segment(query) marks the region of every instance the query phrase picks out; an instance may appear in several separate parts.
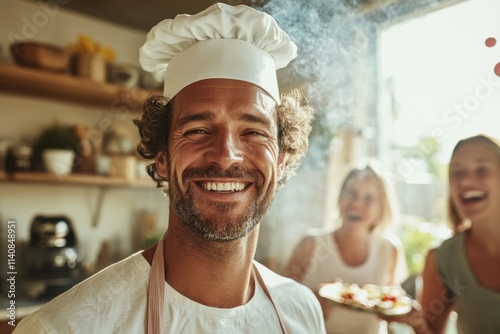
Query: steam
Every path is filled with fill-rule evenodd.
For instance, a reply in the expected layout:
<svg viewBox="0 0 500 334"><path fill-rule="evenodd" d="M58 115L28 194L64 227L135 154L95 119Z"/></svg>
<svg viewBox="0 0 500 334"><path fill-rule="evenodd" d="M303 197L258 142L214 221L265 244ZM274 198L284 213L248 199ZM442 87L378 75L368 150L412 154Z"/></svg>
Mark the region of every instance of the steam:
<svg viewBox="0 0 500 334"><path fill-rule="evenodd" d="M353 80L357 78L369 78L373 75L364 75L363 71L375 70L369 66L353 64L361 53L368 51L374 38L367 36L367 32L378 30L368 20L355 10L359 6L358 1L320 0L271 0L266 3L256 7L272 15L298 46L298 57L285 69L278 73L282 86L293 88L298 86L305 93L310 103L316 110L316 119L313 129L308 157L303 163L322 166L325 162L329 144L339 126L350 126L356 102L353 93ZM352 73L355 67L356 73Z"/></svg>

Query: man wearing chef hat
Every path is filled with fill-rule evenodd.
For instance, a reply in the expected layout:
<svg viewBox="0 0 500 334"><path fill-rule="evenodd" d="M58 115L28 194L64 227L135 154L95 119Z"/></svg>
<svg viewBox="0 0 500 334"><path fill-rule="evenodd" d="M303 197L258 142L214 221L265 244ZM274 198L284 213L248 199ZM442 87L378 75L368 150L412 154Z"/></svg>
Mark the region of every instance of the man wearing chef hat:
<svg viewBox="0 0 500 334"><path fill-rule="evenodd" d="M199 14L178 16L161 22L148 33L146 43L140 48L140 63L146 71L165 73L164 96L151 96L146 103L142 117L135 121L142 138L137 150L145 158L153 161L148 167L148 173L168 195L170 208L168 228L162 240L153 247L130 257L107 268L55 299L20 323L17 331L28 333L295 333L325 333L319 302L310 290L294 281L277 275L254 260L260 223L270 206L276 192L294 173L306 151L313 113L298 91L280 95L275 70L286 66L296 55L296 46L271 16L246 6L215 4Z"/></svg>

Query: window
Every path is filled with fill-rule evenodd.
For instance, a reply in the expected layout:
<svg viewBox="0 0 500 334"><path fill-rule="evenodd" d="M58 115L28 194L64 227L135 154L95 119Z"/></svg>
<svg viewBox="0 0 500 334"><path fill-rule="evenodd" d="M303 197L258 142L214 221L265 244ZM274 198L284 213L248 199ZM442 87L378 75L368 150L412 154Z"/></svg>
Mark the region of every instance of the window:
<svg viewBox="0 0 500 334"><path fill-rule="evenodd" d="M380 43L381 116L381 124L389 136L384 144L387 152L393 145L409 147L417 145L423 137L433 137L438 140L441 147L436 162L440 164L447 163L453 147L459 139L482 132L499 137L500 133L500 77L496 76L493 69L500 60L500 26L498 22L500 10L500 2L496 0L470 0L438 11L397 24L391 25L382 31ZM488 37L496 38L497 44L493 47L486 47L485 42ZM421 157L420 153L414 151L413 158Z"/></svg>
<svg viewBox="0 0 500 334"><path fill-rule="evenodd" d="M500 28L499 24L500 2L496 0L469 0L433 12L391 25L382 30L379 41L379 122L383 135L378 144L382 160L392 168L402 208L404 229L413 228L425 235L430 234L434 237L441 238L447 237L445 212L447 193L447 165L453 148L459 139L479 133L500 137L500 74L495 74L494 68L500 61ZM417 269L422 263L421 254L410 254L409 264L411 269L412 255ZM486 46L487 38L494 38L497 42L495 46Z"/></svg>

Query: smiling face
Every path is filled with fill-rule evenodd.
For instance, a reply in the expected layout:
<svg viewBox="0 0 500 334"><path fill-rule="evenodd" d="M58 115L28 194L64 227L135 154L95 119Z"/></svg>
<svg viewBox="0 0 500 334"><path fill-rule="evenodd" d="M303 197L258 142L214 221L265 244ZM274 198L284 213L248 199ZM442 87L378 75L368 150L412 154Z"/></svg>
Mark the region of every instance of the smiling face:
<svg viewBox="0 0 500 334"><path fill-rule="evenodd" d="M456 210L458 215L461 220L468 218L473 222L494 217L498 217L500 198L500 164L499 157L492 150L482 143L474 142L469 142L461 145L455 152L450 163L450 192L452 204Z"/></svg>
<svg viewBox="0 0 500 334"><path fill-rule="evenodd" d="M374 229L379 222L382 216L382 199L380 191L381 186L375 176L366 171L362 172L359 171L350 175L343 188L339 198L339 208L343 226L354 226L366 228L370 231Z"/></svg>
<svg viewBox="0 0 500 334"><path fill-rule="evenodd" d="M172 124L168 147L169 159L161 152L156 159L159 172L168 178L171 207L178 219L204 238L215 241L233 240L244 236L258 224L269 209L282 168L278 146L275 101L258 87L246 82L226 79L210 79L194 83L184 88L176 95L172 119Z"/></svg>

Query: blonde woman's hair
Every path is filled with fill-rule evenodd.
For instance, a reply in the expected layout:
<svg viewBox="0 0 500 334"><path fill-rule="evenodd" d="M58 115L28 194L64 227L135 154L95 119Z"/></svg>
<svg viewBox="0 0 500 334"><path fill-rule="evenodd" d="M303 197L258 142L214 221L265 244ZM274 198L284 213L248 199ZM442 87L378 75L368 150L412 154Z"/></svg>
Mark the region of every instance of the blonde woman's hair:
<svg viewBox="0 0 500 334"><path fill-rule="evenodd" d="M500 140L488 136L483 134L479 134L477 135L460 140L453 149L450 161L451 161L458 150L461 147L465 144L472 143L477 143L483 145L494 153L499 161L500 163ZM448 193L448 217L452 228L455 234L461 232L470 228L470 221L459 216L458 211L453 202L451 198L451 192L449 188Z"/></svg>
<svg viewBox="0 0 500 334"><path fill-rule="evenodd" d="M358 163L352 167L347 175L344 179L338 197L338 204L340 204L341 197L345 194L348 182L355 177L366 176L370 176L374 177L378 184L382 208L382 212L380 218L376 223L373 230L381 231L390 228L399 218L399 207L393 183L382 164L379 161L371 159L372 160L365 161Z"/></svg>

